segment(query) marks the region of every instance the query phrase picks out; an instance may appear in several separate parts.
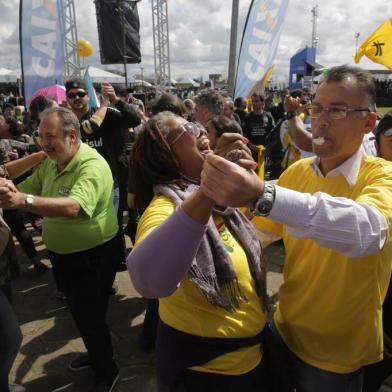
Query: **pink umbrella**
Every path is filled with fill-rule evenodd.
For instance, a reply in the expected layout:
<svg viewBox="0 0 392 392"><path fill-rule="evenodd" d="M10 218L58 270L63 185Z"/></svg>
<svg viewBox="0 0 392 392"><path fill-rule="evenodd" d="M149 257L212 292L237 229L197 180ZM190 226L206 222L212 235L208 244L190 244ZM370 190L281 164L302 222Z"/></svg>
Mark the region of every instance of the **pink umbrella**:
<svg viewBox="0 0 392 392"><path fill-rule="evenodd" d="M46 96L54 100L59 104L66 100L66 90L64 86L55 84L57 85L53 85L41 88L35 91L31 96L28 101L28 105L30 105L32 100L37 97L40 96Z"/></svg>

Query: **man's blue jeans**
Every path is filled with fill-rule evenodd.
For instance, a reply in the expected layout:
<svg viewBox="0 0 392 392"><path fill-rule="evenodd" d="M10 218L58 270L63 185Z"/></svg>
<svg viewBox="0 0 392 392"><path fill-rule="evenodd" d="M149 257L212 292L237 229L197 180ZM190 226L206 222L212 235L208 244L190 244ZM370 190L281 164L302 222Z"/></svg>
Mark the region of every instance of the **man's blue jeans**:
<svg viewBox="0 0 392 392"><path fill-rule="evenodd" d="M273 392L303 392L361 392L363 381L363 368L348 374L341 374L332 372L317 368L306 363L293 354L284 343L278 332L274 323L270 323L268 334L265 338L264 345L266 360L268 363L267 370L272 378Z"/></svg>
<svg viewBox="0 0 392 392"><path fill-rule="evenodd" d="M8 381L8 376L13 364L21 345L22 339L22 335L16 316L8 298L6 297L4 288L0 288L0 391L9 392Z"/></svg>

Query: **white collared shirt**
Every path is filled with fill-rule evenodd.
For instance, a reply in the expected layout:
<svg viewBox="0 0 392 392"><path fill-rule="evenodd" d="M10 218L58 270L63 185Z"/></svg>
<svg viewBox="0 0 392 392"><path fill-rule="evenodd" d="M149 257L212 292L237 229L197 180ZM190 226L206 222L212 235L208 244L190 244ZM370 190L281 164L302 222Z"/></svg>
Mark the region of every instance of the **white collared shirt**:
<svg viewBox="0 0 392 392"><path fill-rule="evenodd" d="M376 253L382 249L387 238L388 228L386 219L377 208L364 203L356 202L351 199L340 197L334 197L322 192L318 192L313 195L296 191L276 185L276 193L274 205L270 213L269 218L287 226L288 233L296 237L313 239L320 245L337 251L350 258L364 257ZM355 186L365 152L361 147L356 153L338 167L328 173L326 177L343 175L350 186ZM316 157L311 166L318 176L323 176L319 168L319 158ZM339 222L340 227L336 229L336 222Z"/></svg>

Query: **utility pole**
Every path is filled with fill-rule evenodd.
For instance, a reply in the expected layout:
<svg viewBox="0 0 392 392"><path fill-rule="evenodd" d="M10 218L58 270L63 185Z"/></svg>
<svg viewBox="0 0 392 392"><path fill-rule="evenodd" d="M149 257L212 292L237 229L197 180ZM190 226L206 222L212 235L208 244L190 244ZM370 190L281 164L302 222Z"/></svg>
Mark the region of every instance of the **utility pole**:
<svg viewBox="0 0 392 392"><path fill-rule="evenodd" d="M230 46L229 62L228 79L228 92L231 97L235 98L234 95L236 73L237 57L237 36L238 20L239 4L239 0L232 0L232 10L231 23Z"/></svg>

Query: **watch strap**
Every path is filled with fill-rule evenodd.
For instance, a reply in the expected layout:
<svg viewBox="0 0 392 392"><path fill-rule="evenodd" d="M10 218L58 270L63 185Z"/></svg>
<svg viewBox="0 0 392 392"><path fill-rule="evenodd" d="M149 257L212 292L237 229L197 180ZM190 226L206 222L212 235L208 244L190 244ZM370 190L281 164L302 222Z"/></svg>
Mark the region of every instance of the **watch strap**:
<svg viewBox="0 0 392 392"><path fill-rule="evenodd" d="M254 208L250 209L251 213L255 215L262 216L268 216L273 206L275 198L275 187L273 184L269 183L265 183L264 185L264 189L262 193L257 200L255 204Z"/></svg>

